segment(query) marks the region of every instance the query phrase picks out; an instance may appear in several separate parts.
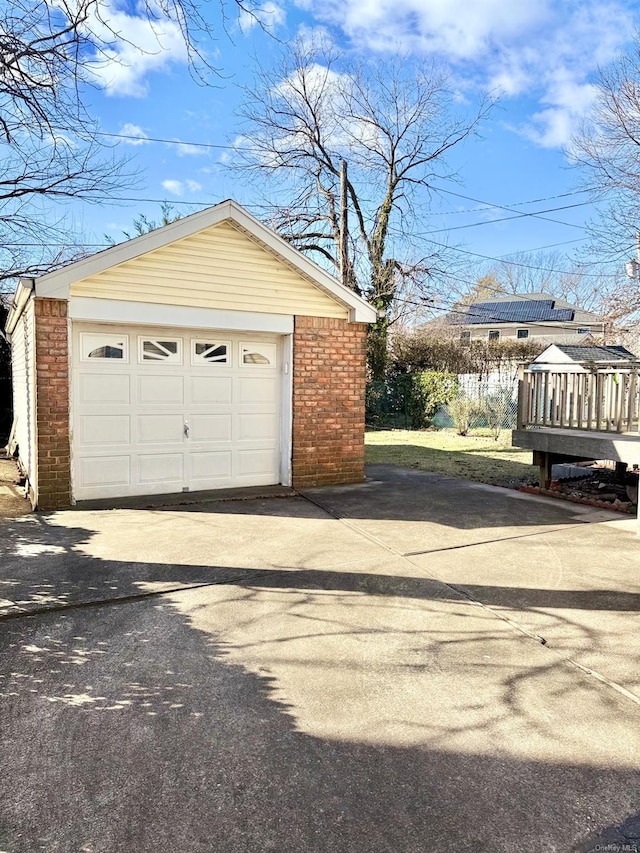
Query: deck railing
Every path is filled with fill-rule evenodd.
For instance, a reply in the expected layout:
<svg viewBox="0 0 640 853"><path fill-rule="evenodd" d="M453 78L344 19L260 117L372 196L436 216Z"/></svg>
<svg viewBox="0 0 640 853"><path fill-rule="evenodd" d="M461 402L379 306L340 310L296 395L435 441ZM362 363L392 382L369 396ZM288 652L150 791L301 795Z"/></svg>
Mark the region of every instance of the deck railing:
<svg viewBox="0 0 640 853"><path fill-rule="evenodd" d="M522 372L519 387L518 428L543 427L619 433L640 432L640 365L624 369L606 368L583 373L554 371L536 371L526 370Z"/></svg>

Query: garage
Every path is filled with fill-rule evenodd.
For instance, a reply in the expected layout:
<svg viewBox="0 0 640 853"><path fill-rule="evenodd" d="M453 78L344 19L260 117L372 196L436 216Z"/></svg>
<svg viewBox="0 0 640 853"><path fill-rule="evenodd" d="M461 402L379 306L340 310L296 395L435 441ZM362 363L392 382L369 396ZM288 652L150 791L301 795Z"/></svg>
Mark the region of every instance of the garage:
<svg viewBox="0 0 640 853"><path fill-rule="evenodd" d="M72 450L75 495L77 500L132 495L186 492L219 488L278 484L281 480L280 459L283 387L281 364L281 338L274 336L240 336L218 331L127 327L117 328L74 324L74 342Z"/></svg>
<svg viewBox="0 0 640 853"><path fill-rule="evenodd" d="M364 403L367 327L377 318L374 308L230 200L36 278L20 279L5 328L12 346L15 418L7 449L18 459L33 506L54 510L88 500L274 485L300 487L361 481L364 476Z"/></svg>

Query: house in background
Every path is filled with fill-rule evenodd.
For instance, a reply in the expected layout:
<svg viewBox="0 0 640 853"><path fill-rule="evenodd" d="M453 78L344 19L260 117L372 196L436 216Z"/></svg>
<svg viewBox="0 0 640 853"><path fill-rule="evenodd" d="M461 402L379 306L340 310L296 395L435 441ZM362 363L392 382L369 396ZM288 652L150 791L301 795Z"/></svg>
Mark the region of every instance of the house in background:
<svg viewBox="0 0 640 853"><path fill-rule="evenodd" d="M548 346L529 366L529 371L559 371L581 373L593 372L599 368L609 368L617 370L629 369L640 365L640 360L631 352L623 346L610 345L563 344L559 343Z"/></svg>
<svg viewBox="0 0 640 853"><path fill-rule="evenodd" d="M302 486L361 481L364 477L364 403L367 325L376 319L376 310L230 200L35 279L20 280L7 322L14 367L14 423L8 449L19 456L32 503L43 509L65 507L77 501L274 484Z"/></svg>
<svg viewBox="0 0 640 853"><path fill-rule="evenodd" d="M595 315L545 293L519 295L513 294L458 306L445 317L446 324L459 330L460 340L464 342L477 341L523 340L532 339L544 341L580 342L604 335L604 323Z"/></svg>

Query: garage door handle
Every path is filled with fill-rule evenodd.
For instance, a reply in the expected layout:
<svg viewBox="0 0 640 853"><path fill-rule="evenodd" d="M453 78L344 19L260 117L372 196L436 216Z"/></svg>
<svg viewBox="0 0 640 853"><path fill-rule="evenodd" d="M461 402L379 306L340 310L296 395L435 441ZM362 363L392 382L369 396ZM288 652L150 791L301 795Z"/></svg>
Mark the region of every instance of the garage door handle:
<svg viewBox="0 0 640 853"><path fill-rule="evenodd" d="M184 435L187 439L189 436L189 427L188 423L185 422L184 425Z"/></svg>

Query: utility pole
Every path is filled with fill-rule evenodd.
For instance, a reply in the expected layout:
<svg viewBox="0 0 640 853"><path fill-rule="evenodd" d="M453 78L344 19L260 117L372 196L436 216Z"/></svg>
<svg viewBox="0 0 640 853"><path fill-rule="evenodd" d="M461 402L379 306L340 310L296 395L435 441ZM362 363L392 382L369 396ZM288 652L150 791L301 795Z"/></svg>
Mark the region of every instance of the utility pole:
<svg viewBox="0 0 640 853"><path fill-rule="evenodd" d="M633 258L625 264L625 271L628 278L638 280L640 269L640 231L636 235L636 243L637 259Z"/></svg>
<svg viewBox="0 0 640 853"><path fill-rule="evenodd" d="M340 265L341 283L347 287L351 287L349 272L348 243L348 217L347 194L347 165L345 160L341 160L340 177L340 231L339 235L340 253Z"/></svg>

